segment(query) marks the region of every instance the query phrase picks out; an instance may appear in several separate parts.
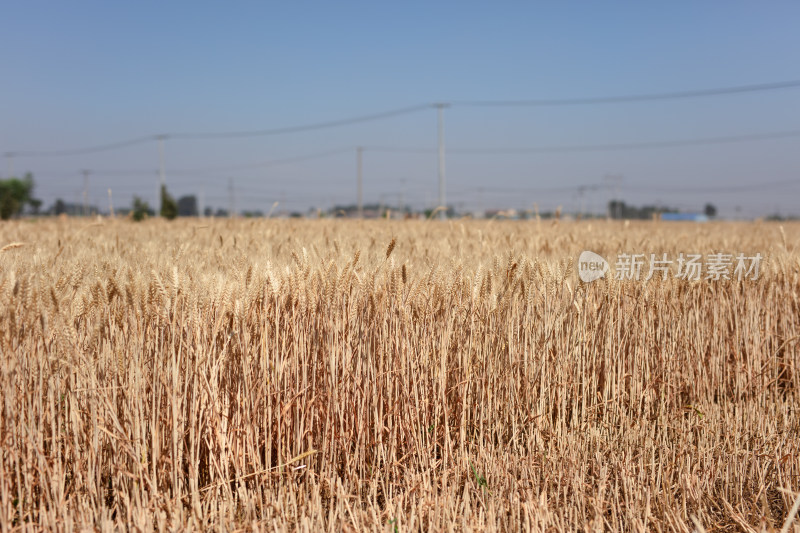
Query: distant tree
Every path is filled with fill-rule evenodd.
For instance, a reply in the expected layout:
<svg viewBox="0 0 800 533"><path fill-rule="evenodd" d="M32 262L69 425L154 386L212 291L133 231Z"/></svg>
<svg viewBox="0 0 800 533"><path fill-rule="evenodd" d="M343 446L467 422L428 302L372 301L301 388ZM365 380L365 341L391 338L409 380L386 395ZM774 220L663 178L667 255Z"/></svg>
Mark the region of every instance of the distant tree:
<svg viewBox="0 0 800 533"><path fill-rule="evenodd" d="M33 198L29 200L29 204L34 215L38 215L40 211L43 202L39 199Z"/></svg>
<svg viewBox="0 0 800 533"><path fill-rule="evenodd" d="M608 205L608 212L612 219L620 219L625 218L626 211L627 205L622 201L614 199L610 201Z"/></svg>
<svg viewBox="0 0 800 533"><path fill-rule="evenodd" d="M60 215L66 212L66 205L64 201L62 199L58 198L51 209L54 215Z"/></svg>
<svg viewBox="0 0 800 533"><path fill-rule="evenodd" d="M455 210L452 206L448 206L445 210L445 218L451 218L455 217ZM436 211L436 217L441 210L437 211L436 209L425 209L423 212L425 218L431 218L432 215L434 215L434 211ZM381 218L385 216L385 212L381 212L380 214Z"/></svg>
<svg viewBox="0 0 800 533"><path fill-rule="evenodd" d="M146 202L137 196L134 196L133 203L131 211L131 215L134 221L141 221L148 217L152 212L147 202Z"/></svg>
<svg viewBox="0 0 800 533"><path fill-rule="evenodd" d="M178 215L178 208L175 200L168 192L165 185L161 185L161 205L160 216L161 216L169 220L175 219Z"/></svg>
<svg viewBox="0 0 800 533"><path fill-rule="evenodd" d="M21 213L26 205L33 205L40 206L41 202L32 197L34 186L33 177L31 173L27 173L22 179L12 177L4 180L0 180L0 219L6 220Z"/></svg>
<svg viewBox="0 0 800 533"><path fill-rule="evenodd" d="M626 204L625 201L613 200L608 203L608 211L612 219L638 219L647 220L652 219L658 215L664 213L674 213L679 211L675 208L649 205L638 207Z"/></svg>
<svg viewBox="0 0 800 533"><path fill-rule="evenodd" d="M191 195L180 197L177 201L177 206L178 216L189 216L191 217L198 216L198 204L196 196Z"/></svg>
<svg viewBox="0 0 800 533"><path fill-rule="evenodd" d="M716 217L717 213L717 207L710 203L707 203L704 208L704 213L708 218L712 218Z"/></svg>

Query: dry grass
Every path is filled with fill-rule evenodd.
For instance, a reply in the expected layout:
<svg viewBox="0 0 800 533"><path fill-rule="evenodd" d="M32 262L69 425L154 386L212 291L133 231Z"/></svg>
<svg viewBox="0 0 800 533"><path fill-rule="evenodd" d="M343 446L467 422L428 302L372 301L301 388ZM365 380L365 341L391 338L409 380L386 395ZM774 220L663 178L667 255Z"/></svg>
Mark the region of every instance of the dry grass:
<svg viewBox="0 0 800 533"><path fill-rule="evenodd" d="M737 531L781 529L800 490L800 294L800 227L751 224L557 224L529 222L182 221L154 222L21 221L0 225L0 243L28 243L4 246L0 259L0 447L0 529L252 529L318 531L546 530ZM612 257L618 252L761 252L768 260L758 282L578 282L572 264L584 248Z"/></svg>

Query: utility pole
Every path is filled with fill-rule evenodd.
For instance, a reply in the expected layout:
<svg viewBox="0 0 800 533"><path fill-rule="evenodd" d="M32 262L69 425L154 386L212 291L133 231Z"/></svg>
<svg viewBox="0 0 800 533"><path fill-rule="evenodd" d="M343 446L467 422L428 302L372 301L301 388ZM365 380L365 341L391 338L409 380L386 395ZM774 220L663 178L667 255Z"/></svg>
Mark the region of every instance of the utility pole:
<svg viewBox="0 0 800 533"><path fill-rule="evenodd" d="M10 178L14 177L14 171L13 158L16 154L13 152L7 152L3 155L5 155L7 163L7 171L8 175L5 177Z"/></svg>
<svg viewBox="0 0 800 533"><path fill-rule="evenodd" d="M204 212L205 208L204 203L205 198L204 189L204 183L200 183L200 188L198 206L198 217L205 217Z"/></svg>
<svg viewBox="0 0 800 533"><path fill-rule="evenodd" d="M110 188L108 189L109 209L109 214L112 220L115 216L113 205L112 194L112 189Z"/></svg>
<svg viewBox="0 0 800 533"><path fill-rule="evenodd" d="M609 216L615 215L614 219L615 218L619 220L622 218L622 208L621 201L619 198L619 188L624 178L623 175L616 174L618 175L608 175L604 176L605 181L613 186L614 194L613 200L615 201L616 213L611 213L610 201L609 200L608 212Z"/></svg>
<svg viewBox="0 0 800 533"><path fill-rule="evenodd" d="M402 217L404 218L406 213L405 197L406 195L406 181L405 177L400 179L401 185L401 191L399 195L399 209Z"/></svg>
<svg viewBox="0 0 800 533"><path fill-rule="evenodd" d="M439 206L444 210L440 211L439 218L443 221L446 217L447 208L446 203L445 178L445 155L444 122L444 108L450 105L443 103L438 103L433 106L437 108L438 128L438 167L439 189Z"/></svg>
<svg viewBox="0 0 800 533"><path fill-rule="evenodd" d="M229 195L229 217L235 217L235 209L234 186L234 180L231 176L229 179L229 185L228 189Z"/></svg>
<svg viewBox="0 0 800 533"><path fill-rule="evenodd" d="M603 189L603 185L595 184L590 184L588 185L580 185L578 188L578 196L580 203L580 213L581 217L586 216L595 216L596 214L593 208L592 198L589 199L589 208L587 214L586 204L587 206L585 193L588 191L593 192ZM608 180L611 178L607 177L605 178Z"/></svg>
<svg viewBox="0 0 800 533"><path fill-rule="evenodd" d="M363 147L359 146L356 148L357 158L357 200L358 218L363 218L363 176L362 167L363 151Z"/></svg>
<svg viewBox="0 0 800 533"><path fill-rule="evenodd" d="M85 217L88 213L88 185L90 170L85 169L82 170L83 178L83 192L82 213Z"/></svg>
<svg viewBox="0 0 800 533"><path fill-rule="evenodd" d="M161 216L160 215L161 207L161 192L165 185L165 171L164 148L164 140L168 137L165 135L160 135L156 138L158 139L159 155L159 172L160 184L156 204L158 207L157 215Z"/></svg>

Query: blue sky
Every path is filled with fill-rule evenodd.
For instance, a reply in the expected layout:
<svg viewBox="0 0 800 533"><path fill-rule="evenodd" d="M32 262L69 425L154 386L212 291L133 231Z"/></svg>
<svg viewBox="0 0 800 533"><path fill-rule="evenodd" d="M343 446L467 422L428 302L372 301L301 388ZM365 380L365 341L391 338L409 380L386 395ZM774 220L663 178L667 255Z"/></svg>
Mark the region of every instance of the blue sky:
<svg viewBox="0 0 800 533"><path fill-rule="evenodd" d="M436 101L560 98L679 91L800 79L800 4L793 2L683 2L395 3L135 2L12 2L4 7L0 51L4 82L0 91L0 152L76 148L164 132L209 132L274 128L343 118ZM660 203L694 210L714 201L725 214L797 213L798 184L735 193L712 189L799 179L798 137L780 140L682 148L554 154L483 155L447 153L449 202L467 209L493 207L577 208L577 186L603 183L604 174L623 174L622 198L633 203ZM170 140L166 142L167 183L175 195L204 191L207 204L226 207L228 179L234 179L238 208L268 209L274 200L293 210L355 201L355 145L436 148L436 115L433 109L376 122L281 136L220 140ZM726 136L800 129L800 88L699 99L547 108L488 108L454 107L446 111L447 148L497 148L620 143ZM110 187L119 206L129 204L132 194L154 197L159 153L154 142L123 149L68 157L14 157L13 170L34 172L38 194L49 205L57 196L76 202L83 185L80 169L92 169L90 197L100 204ZM364 164L366 201L396 201L400 196L417 207L436 204L436 160L434 153L382 153L366 150ZM187 174L181 170L241 165L342 149L338 155L266 168ZM606 200L604 191L589 198L586 205L599 212ZM686 193L693 187L706 187L711 192Z"/></svg>

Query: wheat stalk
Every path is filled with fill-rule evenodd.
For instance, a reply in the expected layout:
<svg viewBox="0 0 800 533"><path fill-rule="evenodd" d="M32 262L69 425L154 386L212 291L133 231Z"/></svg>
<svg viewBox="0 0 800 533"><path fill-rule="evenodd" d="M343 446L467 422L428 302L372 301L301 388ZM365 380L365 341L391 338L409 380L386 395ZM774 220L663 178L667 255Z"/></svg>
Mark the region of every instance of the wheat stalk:
<svg viewBox="0 0 800 533"><path fill-rule="evenodd" d="M796 525L800 446L797 410L800 376L798 301L798 224L672 226L632 222L621 232L618 223L474 221L435 224L424 221L208 220L202 232L189 220L94 225L90 239L81 220L42 220L32 227L13 220L3 227L7 241L24 238L35 244L35 253L0 254L0 443L0 523L8 529L343 530L617 531L778 530ZM663 250L674 256L689 245L696 250L756 253L770 260L759 281L685 282L658 276L646 283L608 278L580 283L573 263L583 249L594 249L605 256Z"/></svg>
<svg viewBox="0 0 800 533"><path fill-rule="evenodd" d="M12 242L0 248L0 252L4 252L10 250L20 248L27 245L27 243L21 242Z"/></svg>

